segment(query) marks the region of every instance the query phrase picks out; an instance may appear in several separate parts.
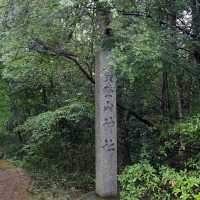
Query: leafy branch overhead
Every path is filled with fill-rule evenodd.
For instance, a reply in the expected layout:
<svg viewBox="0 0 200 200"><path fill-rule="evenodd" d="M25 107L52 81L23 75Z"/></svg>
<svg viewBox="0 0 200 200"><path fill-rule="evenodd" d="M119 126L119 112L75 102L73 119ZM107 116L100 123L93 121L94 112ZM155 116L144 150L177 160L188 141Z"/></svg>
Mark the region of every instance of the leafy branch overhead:
<svg viewBox="0 0 200 200"><path fill-rule="evenodd" d="M89 73L85 70L83 65L79 62L77 56L71 53L66 52L66 51L61 49L57 49L56 46L51 46L45 43L39 39L34 39L34 41L30 44L29 48L30 50L34 50L40 53L41 53L53 56L59 56L64 58L74 63L80 70L85 76L87 79L93 83L94 83L94 80Z"/></svg>

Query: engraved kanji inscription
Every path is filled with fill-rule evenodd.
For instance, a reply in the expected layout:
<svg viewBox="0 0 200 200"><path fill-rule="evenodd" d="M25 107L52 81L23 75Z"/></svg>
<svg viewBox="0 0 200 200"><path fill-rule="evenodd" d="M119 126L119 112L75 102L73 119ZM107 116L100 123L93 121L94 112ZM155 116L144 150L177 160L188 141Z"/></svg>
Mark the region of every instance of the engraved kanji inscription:
<svg viewBox="0 0 200 200"><path fill-rule="evenodd" d="M110 127L111 128L115 126L115 121L114 121L112 116L109 117L104 119L104 121L103 126L106 127Z"/></svg>
<svg viewBox="0 0 200 200"><path fill-rule="evenodd" d="M106 83L110 82L108 83L111 83L113 82L113 78L114 78L112 73L110 72L108 72L104 74L105 78L104 76L104 82Z"/></svg>
<svg viewBox="0 0 200 200"><path fill-rule="evenodd" d="M115 144L113 140L112 139L108 139L106 138L104 142L104 145L102 147L103 149L110 152L111 151L115 151Z"/></svg>
<svg viewBox="0 0 200 200"><path fill-rule="evenodd" d="M108 111L112 112L114 107L114 105L111 101L107 100L106 101L104 105L104 111Z"/></svg>
<svg viewBox="0 0 200 200"><path fill-rule="evenodd" d="M112 87L110 85L106 85L105 87L104 85L103 91L106 99L107 98L112 98L113 97L113 93L114 91Z"/></svg>

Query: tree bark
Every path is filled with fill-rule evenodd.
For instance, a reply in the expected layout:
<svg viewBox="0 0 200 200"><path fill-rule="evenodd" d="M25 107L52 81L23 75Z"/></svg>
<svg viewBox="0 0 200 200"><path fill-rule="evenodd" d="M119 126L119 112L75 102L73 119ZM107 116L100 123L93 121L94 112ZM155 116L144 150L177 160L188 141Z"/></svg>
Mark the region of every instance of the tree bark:
<svg viewBox="0 0 200 200"><path fill-rule="evenodd" d="M177 40L176 27L177 15L176 4L176 0L170 0L169 10L170 10L169 22L171 31L171 40L168 41L170 41L172 45L172 49L174 49L174 52L173 59L174 61L177 57L178 59L177 46ZM174 83L175 88L176 108L177 112L176 117L180 124L183 118L183 113L181 97L180 77L180 74L178 66L174 66L175 70ZM184 155L183 149L183 141L181 131L179 134L179 145L178 154L179 164L181 167L183 159Z"/></svg>
<svg viewBox="0 0 200 200"><path fill-rule="evenodd" d="M200 64L200 48L199 44L200 40L200 0L191 0L192 4L191 3L192 13L192 29L194 37L193 50L194 59L196 64Z"/></svg>
<svg viewBox="0 0 200 200"><path fill-rule="evenodd" d="M129 134L128 130L126 126L128 116L125 115L127 115L126 113L128 112L122 112L118 111L118 145L118 170L119 172L125 168L125 167L131 163L130 149L129 142Z"/></svg>
<svg viewBox="0 0 200 200"><path fill-rule="evenodd" d="M161 104L162 120L164 122L169 121L170 104L169 101L169 95L168 80L168 72L164 71L162 74L162 93Z"/></svg>

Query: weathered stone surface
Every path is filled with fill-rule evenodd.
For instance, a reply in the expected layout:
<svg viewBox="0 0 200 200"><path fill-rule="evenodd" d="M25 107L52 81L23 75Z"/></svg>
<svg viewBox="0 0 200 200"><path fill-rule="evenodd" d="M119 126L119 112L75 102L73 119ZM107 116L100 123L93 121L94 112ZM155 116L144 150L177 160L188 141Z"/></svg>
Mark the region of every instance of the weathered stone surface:
<svg viewBox="0 0 200 200"><path fill-rule="evenodd" d="M96 195L95 192L90 192L92 193L89 193L83 196L80 200L119 200L119 198L118 197L112 198L102 198Z"/></svg>
<svg viewBox="0 0 200 200"><path fill-rule="evenodd" d="M113 72L111 67L109 65L109 58L110 52L102 49L98 53L95 60L97 61L96 66L96 192L99 196L104 197L117 196L117 134L116 99L116 78Z"/></svg>

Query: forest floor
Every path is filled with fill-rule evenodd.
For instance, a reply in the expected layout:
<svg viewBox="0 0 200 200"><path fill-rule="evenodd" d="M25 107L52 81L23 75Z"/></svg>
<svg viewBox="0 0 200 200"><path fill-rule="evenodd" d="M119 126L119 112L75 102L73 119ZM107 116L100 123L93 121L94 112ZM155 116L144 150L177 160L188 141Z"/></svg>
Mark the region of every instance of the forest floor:
<svg viewBox="0 0 200 200"><path fill-rule="evenodd" d="M28 185L29 181L27 175L26 177L22 171L16 168L10 163L9 162L4 160L0 160L0 199L3 200L27 200L28 198Z"/></svg>
<svg viewBox="0 0 200 200"><path fill-rule="evenodd" d="M78 199L82 195L81 192L77 191L73 191L53 190L54 191L49 190L43 191L38 190L35 186L36 185L34 182L23 170L16 167L10 162L5 160L0 160L0 200L55 200L74 200Z"/></svg>

